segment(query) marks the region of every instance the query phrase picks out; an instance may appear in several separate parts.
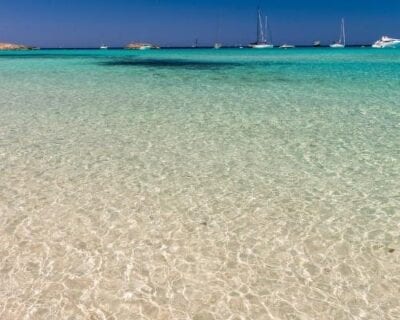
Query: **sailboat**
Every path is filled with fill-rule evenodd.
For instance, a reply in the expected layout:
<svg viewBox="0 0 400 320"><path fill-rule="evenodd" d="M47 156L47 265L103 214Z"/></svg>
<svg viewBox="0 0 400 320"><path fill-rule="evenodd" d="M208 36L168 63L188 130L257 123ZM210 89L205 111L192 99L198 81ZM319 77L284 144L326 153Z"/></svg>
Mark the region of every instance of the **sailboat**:
<svg viewBox="0 0 400 320"><path fill-rule="evenodd" d="M263 49L274 48L273 44L267 42L266 35L268 31L268 17L266 17L265 21L265 25L263 25L261 9L259 8L258 7L257 24L257 40L255 43L251 43L248 47L255 49Z"/></svg>
<svg viewBox="0 0 400 320"><path fill-rule="evenodd" d="M214 45L214 49L220 49L222 46L222 44L220 43L215 43Z"/></svg>
<svg viewBox="0 0 400 320"><path fill-rule="evenodd" d="M346 44L346 38L345 25L345 21L342 17L341 26L341 31L339 41L336 42L330 45L331 48L345 48Z"/></svg>
<svg viewBox="0 0 400 320"><path fill-rule="evenodd" d="M218 49L222 48L222 44L219 40L220 36L220 20L218 16L217 27L217 32L216 41L214 45L214 49Z"/></svg>

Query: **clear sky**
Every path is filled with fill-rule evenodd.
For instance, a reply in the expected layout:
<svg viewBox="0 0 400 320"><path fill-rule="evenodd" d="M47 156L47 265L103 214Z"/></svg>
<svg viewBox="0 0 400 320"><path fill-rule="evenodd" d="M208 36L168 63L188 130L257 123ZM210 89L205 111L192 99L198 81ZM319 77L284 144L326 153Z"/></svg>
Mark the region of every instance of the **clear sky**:
<svg viewBox="0 0 400 320"><path fill-rule="evenodd" d="M216 41L218 20L220 23L220 40L225 44L246 44L255 40L256 8L260 1L265 14L268 14L275 44L286 42L297 44L309 44L314 40L318 39L328 43L338 38L341 16L346 19L349 43L370 43L385 34L395 37L400 37L400 0L229 0L0 0L0 41L15 42L44 47L96 47L103 43L113 46L121 46L132 41L147 41L162 45L178 46L191 45L197 37L200 45L210 45Z"/></svg>

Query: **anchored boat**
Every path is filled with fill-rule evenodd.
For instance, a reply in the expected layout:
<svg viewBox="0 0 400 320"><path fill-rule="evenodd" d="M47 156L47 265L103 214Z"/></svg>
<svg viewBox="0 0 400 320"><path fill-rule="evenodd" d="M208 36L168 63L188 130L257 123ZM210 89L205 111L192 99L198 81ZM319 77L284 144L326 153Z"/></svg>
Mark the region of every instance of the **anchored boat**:
<svg viewBox="0 0 400 320"><path fill-rule="evenodd" d="M145 50L157 49L161 48L157 46L152 44L146 43L130 43L132 44L128 44L125 48L127 49L134 50Z"/></svg>
<svg viewBox="0 0 400 320"><path fill-rule="evenodd" d="M321 41L318 40L316 41L313 42L313 47L321 47Z"/></svg>
<svg viewBox="0 0 400 320"><path fill-rule="evenodd" d="M220 43L215 43L214 45L214 49L220 49L222 46L222 44Z"/></svg>
<svg viewBox="0 0 400 320"><path fill-rule="evenodd" d="M291 49L296 47L293 45L288 44L284 44L282 45L278 48L285 49Z"/></svg>
<svg viewBox="0 0 400 320"><path fill-rule="evenodd" d="M345 48L346 44L346 37L345 26L345 22L344 18L342 18L341 23L341 29L340 34L339 41L336 42L330 45L331 48Z"/></svg>
<svg viewBox="0 0 400 320"><path fill-rule="evenodd" d="M266 34L267 35L269 32L268 21L268 17L265 18L265 25L263 25L262 17L262 13L260 8L258 8L257 21L257 40L255 43L251 43L248 47L255 49L269 49L274 47L272 43L268 42Z"/></svg>
<svg viewBox="0 0 400 320"><path fill-rule="evenodd" d="M400 46L400 39L397 39L391 38L387 36L383 36L380 40L376 41L372 46L374 48L399 48Z"/></svg>
<svg viewBox="0 0 400 320"><path fill-rule="evenodd" d="M221 25L220 21L220 17L218 17L217 24L216 41L214 44L214 49L218 49L222 48L222 43L220 41Z"/></svg>

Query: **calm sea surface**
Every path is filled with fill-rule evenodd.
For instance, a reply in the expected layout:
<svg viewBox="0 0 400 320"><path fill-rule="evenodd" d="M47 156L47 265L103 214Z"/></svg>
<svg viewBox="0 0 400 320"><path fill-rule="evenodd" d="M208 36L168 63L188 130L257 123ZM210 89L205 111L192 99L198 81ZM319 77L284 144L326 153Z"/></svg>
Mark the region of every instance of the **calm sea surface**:
<svg viewBox="0 0 400 320"><path fill-rule="evenodd" d="M166 50L139 52L117 50L0 52L0 320L28 319L115 320L124 319L230 320L249 319L400 319L400 50L347 49L343 50L316 49L272 50Z"/></svg>

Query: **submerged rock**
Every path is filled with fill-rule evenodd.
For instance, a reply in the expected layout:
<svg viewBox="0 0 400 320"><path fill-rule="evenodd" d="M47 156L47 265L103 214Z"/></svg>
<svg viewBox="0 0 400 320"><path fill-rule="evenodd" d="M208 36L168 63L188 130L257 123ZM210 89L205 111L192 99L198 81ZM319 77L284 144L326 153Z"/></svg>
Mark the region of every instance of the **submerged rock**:
<svg viewBox="0 0 400 320"><path fill-rule="evenodd" d="M7 43L0 43L0 50L4 50L2 51L9 50L29 50L30 48L26 46L17 44Z"/></svg>

